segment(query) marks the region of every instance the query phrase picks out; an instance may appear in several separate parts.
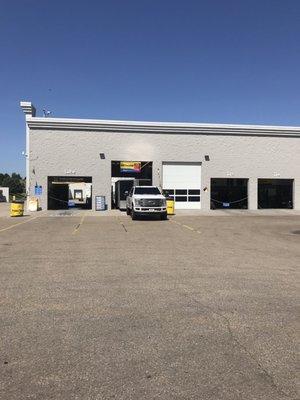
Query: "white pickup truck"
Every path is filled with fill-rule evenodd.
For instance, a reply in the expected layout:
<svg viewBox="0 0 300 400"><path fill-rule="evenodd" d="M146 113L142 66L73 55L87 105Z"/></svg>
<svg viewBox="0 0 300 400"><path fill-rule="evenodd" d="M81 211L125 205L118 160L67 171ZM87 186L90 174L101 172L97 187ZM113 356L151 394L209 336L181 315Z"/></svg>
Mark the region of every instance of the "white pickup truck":
<svg viewBox="0 0 300 400"><path fill-rule="evenodd" d="M166 199L161 193L157 186L134 186L130 191L127 197L126 204L127 215L131 215L132 219L137 219L138 216L143 215L160 215L160 219L167 219Z"/></svg>

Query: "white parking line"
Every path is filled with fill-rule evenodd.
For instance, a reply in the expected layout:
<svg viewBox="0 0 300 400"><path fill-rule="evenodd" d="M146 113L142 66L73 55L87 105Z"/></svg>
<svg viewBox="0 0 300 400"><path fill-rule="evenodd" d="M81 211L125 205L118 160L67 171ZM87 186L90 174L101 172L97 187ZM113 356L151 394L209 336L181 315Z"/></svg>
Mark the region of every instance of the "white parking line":
<svg viewBox="0 0 300 400"><path fill-rule="evenodd" d="M84 214L81 218L81 219L79 223L74 229L72 233L73 235L76 234L83 223L85 216Z"/></svg>
<svg viewBox="0 0 300 400"><path fill-rule="evenodd" d="M193 231L198 234L201 234L202 232L190 226L185 224L181 224L181 223L172 219L171 218L171 222L172 222L186 229Z"/></svg>

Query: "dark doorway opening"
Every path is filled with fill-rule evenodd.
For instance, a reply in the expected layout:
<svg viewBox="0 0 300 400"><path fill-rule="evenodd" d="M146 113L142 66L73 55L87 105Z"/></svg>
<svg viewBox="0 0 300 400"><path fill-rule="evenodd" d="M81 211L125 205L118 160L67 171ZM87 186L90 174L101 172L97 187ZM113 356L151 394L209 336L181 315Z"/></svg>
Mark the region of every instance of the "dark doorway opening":
<svg viewBox="0 0 300 400"><path fill-rule="evenodd" d="M68 209L68 199L69 191L68 184L62 183L57 184L53 184L48 182L48 209L52 210L59 209Z"/></svg>
<svg viewBox="0 0 300 400"><path fill-rule="evenodd" d="M153 174L152 169L153 163L150 161L111 161L111 207L114 209L118 208L121 209L126 209L126 197L130 190L133 185L150 186L152 185L152 176Z"/></svg>
<svg viewBox="0 0 300 400"><path fill-rule="evenodd" d="M274 209L293 209L293 179L258 179L258 209L267 209L269 208Z"/></svg>
<svg viewBox="0 0 300 400"><path fill-rule="evenodd" d="M92 177L49 176L48 179L48 210L57 210L73 208L92 209Z"/></svg>
<svg viewBox="0 0 300 400"><path fill-rule="evenodd" d="M211 209L248 209L248 179L240 178L211 178Z"/></svg>

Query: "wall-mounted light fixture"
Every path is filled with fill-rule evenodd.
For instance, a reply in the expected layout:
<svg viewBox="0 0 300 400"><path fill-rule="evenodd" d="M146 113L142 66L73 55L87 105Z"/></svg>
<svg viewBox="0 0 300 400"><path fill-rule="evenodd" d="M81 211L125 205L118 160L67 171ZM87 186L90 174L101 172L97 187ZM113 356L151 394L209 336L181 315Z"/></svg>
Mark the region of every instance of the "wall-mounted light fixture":
<svg viewBox="0 0 300 400"><path fill-rule="evenodd" d="M103 153L98 154L100 155L100 159L103 159L101 160L105 159L105 154Z"/></svg>
<svg viewBox="0 0 300 400"><path fill-rule="evenodd" d="M205 155L205 157L204 155L205 161L210 161L210 159L209 155Z"/></svg>

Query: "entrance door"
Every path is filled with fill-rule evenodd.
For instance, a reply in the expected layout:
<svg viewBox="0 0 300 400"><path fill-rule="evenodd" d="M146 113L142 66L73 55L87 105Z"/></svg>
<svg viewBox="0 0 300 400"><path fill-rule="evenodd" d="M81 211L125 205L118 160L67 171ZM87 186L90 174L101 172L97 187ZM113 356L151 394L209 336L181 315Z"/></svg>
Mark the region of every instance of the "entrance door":
<svg viewBox="0 0 300 400"><path fill-rule="evenodd" d="M169 197L175 200L175 209L200 209L201 207L200 195L201 181L201 163L177 162L165 162L163 165L163 190L168 193Z"/></svg>

